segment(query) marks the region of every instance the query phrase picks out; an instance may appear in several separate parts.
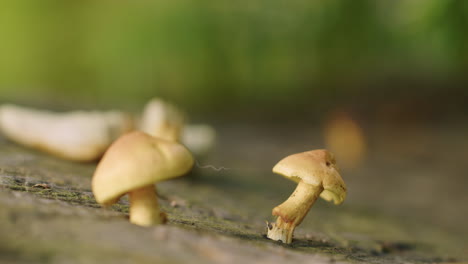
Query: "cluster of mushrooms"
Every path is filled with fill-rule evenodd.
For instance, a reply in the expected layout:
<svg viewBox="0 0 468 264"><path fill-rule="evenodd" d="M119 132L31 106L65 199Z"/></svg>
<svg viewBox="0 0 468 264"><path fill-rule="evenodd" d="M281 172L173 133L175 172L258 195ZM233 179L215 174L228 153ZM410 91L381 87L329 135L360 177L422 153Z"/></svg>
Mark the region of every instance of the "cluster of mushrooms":
<svg viewBox="0 0 468 264"><path fill-rule="evenodd" d="M211 128L203 125L184 127L184 116L180 110L171 104L157 98L150 101L137 121L128 114L118 111L99 112L95 111L78 111L66 113L56 113L26 108L13 105L0 105L0 129L7 138L23 145L41 150L69 160L82 161L100 160L92 180L92 190L97 202L105 207L117 202L124 195L128 194L130 202L130 222L144 227L166 223L166 214L159 209L155 183L185 175L191 170L195 162L192 152L199 154L207 150L214 141L215 133ZM295 228L302 222L311 207L319 196L328 201L332 201L336 204L341 204L346 196L345 184L339 173L333 154L326 150L321 149L290 155L274 166L272 171L298 183L296 189L287 200L273 209L272 215L278 217L274 223L267 223L267 238L289 244L292 240Z"/></svg>

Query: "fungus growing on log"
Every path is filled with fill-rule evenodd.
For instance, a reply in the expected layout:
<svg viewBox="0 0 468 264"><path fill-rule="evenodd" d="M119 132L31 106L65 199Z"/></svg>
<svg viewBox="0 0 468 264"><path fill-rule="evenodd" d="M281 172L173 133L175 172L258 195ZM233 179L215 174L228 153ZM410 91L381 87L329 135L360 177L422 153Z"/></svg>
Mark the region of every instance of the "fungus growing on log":
<svg viewBox="0 0 468 264"><path fill-rule="evenodd" d="M331 153L326 150L313 150L288 156L274 166L273 172L281 175L289 179L294 181L298 184L295 190L287 200L273 209L272 215L277 216L276 223L267 223L268 229L267 234L267 238L289 244L292 242L293 233L295 229L302 221L319 196L328 201L332 201L336 204L341 204L344 200L346 196L346 186L338 171L334 157Z"/></svg>

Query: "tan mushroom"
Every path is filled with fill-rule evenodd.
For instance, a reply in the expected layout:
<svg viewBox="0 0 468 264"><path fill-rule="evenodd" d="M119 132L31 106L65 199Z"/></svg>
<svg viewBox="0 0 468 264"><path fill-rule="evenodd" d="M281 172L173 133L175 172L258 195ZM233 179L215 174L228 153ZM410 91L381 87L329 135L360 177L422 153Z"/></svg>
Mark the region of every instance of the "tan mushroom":
<svg viewBox="0 0 468 264"><path fill-rule="evenodd" d="M62 158L78 161L91 161L100 158L107 148L116 138L132 129L133 124L129 115L118 111L109 111L105 112L95 111L77 111L61 113L34 109L8 104L0 106L0 129L7 138L20 144L47 152Z"/></svg>
<svg viewBox="0 0 468 264"><path fill-rule="evenodd" d="M140 130L152 136L172 141L180 141L181 134L183 130L185 118L183 112L174 105L159 98L154 98L146 104L139 125L139 130Z"/></svg>
<svg viewBox="0 0 468 264"><path fill-rule="evenodd" d="M319 195L324 199L328 201L334 201L335 204L341 204L344 200L346 196L346 189L345 184L340 175L333 154L325 150L314 150L288 156L282 160L273 168L273 172L283 176L298 183L296 189L288 199L280 205L273 209L272 215L277 216L276 222L268 225L267 237L273 240L280 241L288 244L292 242L293 233L296 227L300 224Z"/></svg>
<svg viewBox="0 0 468 264"><path fill-rule="evenodd" d="M110 205L116 202L122 196L128 193L130 200L130 222L143 226L148 226L165 223L165 214L160 211L158 204L154 183L181 176L188 172L193 166L194 160L190 152L182 145L175 142L153 137L143 132L136 131L123 136L113 143L104 155L97 167L92 180L92 189L97 202L103 205Z"/></svg>

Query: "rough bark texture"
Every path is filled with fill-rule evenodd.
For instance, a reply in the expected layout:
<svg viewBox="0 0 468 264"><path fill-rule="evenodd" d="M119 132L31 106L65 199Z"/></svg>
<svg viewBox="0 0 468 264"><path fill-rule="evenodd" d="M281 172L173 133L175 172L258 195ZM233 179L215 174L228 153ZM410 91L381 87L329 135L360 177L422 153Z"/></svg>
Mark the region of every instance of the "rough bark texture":
<svg viewBox="0 0 468 264"><path fill-rule="evenodd" d="M319 201L296 230L292 245L286 245L266 239L265 220L273 220L270 214L273 207L285 200L294 188L294 183L290 183L270 171L272 165L286 154L301 151L293 146L283 152L262 148L262 152L277 153L268 159L251 150L244 160L251 160L250 155L258 157L262 169L251 169L240 162L232 162L233 168L225 170L196 169L190 176L158 185L161 209L167 213L168 225L147 228L133 225L128 221L128 200L126 196L107 210L102 208L94 201L89 182L96 164L82 164L65 161L18 146L0 137L0 262L13 263L99 263L194 263L263 263L426 263L463 261L466 247L466 230L463 226L464 207L456 207L466 203L466 194L450 188L458 197L443 197L441 203L425 210L426 214L411 213L411 207L398 208L399 203L390 199L418 199L418 193L407 195L404 185L399 194L392 194L393 185L388 185L388 193L373 193L382 179L371 181L375 174L372 167L365 167L359 173L342 173L349 186L348 200L342 207ZM431 217L434 211L456 200L453 211L453 225L446 224L444 217ZM237 143L237 150L228 143L220 143L219 149L231 149L226 159L212 159L222 165L234 157L247 143ZM367 162L379 167L384 175L397 175L396 170L386 171L396 162L373 159ZM423 174L427 171L400 166L400 176ZM229 129L220 140L226 142L233 134L242 137L242 131ZM383 177L390 184L403 184L392 177ZM449 193L448 185L435 185L442 188ZM413 185L413 180L408 179L406 184ZM255 137L256 142L263 140Z"/></svg>

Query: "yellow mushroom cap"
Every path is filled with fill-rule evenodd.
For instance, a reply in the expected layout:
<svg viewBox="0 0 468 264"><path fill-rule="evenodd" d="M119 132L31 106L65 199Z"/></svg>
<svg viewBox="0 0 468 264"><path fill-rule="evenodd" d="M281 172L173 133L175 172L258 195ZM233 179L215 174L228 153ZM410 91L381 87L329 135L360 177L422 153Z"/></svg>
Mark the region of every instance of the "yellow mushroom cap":
<svg viewBox="0 0 468 264"><path fill-rule="evenodd" d="M320 196L322 198L328 201L334 201L335 204L341 204L344 200L346 196L346 187L344 182L339 173L333 154L326 150L320 149L294 154L286 157L276 164L272 171L296 182L303 181L308 184L315 186L322 185L324 189Z"/></svg>
<svg viewBox="0 0 468 264"><path fill-rule="evenodd" d="M97 202L101 204L107 204L111 203L126 193L133 190L162 181L180 176L188 172L193 166L194 160L190 152L182 145L178 143L153 137L143 132L137 131L124 135L114 142L104 155L97 167L92 180L92 188Z"/></svg>

